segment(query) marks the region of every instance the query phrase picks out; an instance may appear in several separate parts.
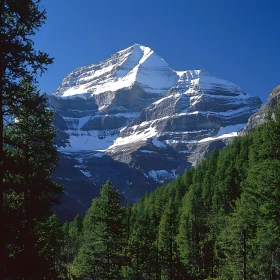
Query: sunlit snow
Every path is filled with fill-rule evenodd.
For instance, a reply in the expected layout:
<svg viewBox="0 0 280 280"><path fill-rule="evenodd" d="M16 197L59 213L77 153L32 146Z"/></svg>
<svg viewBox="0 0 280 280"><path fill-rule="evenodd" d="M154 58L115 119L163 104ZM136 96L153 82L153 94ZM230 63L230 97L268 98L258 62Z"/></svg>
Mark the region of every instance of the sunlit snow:
<svg viewBox="0 0 280 280"><path fill-rule="evenodd" d="M152 50L150 48L135 44L135 45L117 53L107 60L94 65L79 68L72 72L64 79L62 87L56 93L63 97L68 97L76 95L82 95L88 93L95 94L122 89L131 88L134 84L138 84L149 93L154 93L163 94L178 81L178 76L175 71L171 69L167 63Z"/></svg>
<svg viewBox="0 0 280 280"><path fill-rule="evenodd" d="M118 136L117 134L113 135L110 135L110 134L106 136L100 135L98 131L88 131L84 132L80 131L66 131L69 135L70 140L69 138L70 145L64 148L62 147L58 149L63 152L68 151L72 151L93 150L103 150L107 149L110 145L112 145L114 140L116 140Z"/></svg>
<svg viewBox="0 0 280 280"><path fill-rule="evenodd" d="M175 179L176 177L175 170L173 170L169 173L168 171L164 170L151 170L147 173L149 174L144 174L145 177L150 178L157 182L161 180L170 179Z"/></svg>
<svg viewBox="0 0 280 280"><path fill-rule="evenodd" d="M159 141L158 137L164 133L157 131L157 124L163 121L192 115L215 116L220 117L227 121L234 117L245 114L252 111L249 100L250 96L245 93L242 89L233 83L213 76L205 70L197 70L175 71L159 56L151 48L136 44L129 48L119 51L106 60L99 63L81 67L73 71L63 80L62 84L54 94L65 98L74 99L79 96L87 100L90 96L110 91L111 92L105 103L99 105L99 113L95 115L90 115L80 118L63 117L69 128L66 132L69 136L70 145L59 150L65 153L86 150L103 152L94 154L95 157L102 157L106 151L113 151L121 146L149 140L157 148L164 149L173 143L183 143L204 142L229 137L237 136L237 131L244 127L244 123L232 126L221 127L217 135L196 141L176 140ZM123 117L129 120L136 118L140 112L125 112L108 115L103 115L102 110L107 108L114 99L114 92L120 89L129 89L136 84L147 93L154 93L159 94L157 100L150 105L153 110L152 118L148 118L139 124L129 128L123 127L113 131L106 130L100 131L95 130L89 131L83 131L83 126L89 121L95 118L111 117ZM222 112L203 111L197 111L197 104L209 100L216 103L216 99L227 105ZM172 116L162 113L166 105L176 109ZM178 132L168 132L169 136L184 134L198 133L200 131L182 131ZM227 110L231 105L242 104L239 109ZM151 153L151 151L142 149L141 153ZM187 100L183 106L179 103L183 100ZM159 113L154 113L159 106ZM123 131L123 137L118 134ZM218 94L214 95L216 90Z"/></svg>

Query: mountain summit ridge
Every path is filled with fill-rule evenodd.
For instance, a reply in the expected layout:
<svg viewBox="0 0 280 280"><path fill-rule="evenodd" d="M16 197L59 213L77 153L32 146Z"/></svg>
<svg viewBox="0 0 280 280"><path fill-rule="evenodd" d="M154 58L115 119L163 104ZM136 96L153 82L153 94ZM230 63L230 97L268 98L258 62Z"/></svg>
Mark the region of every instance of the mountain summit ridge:
<svg viewBox="0 0 280 280"><path fill-rule="evenodd" d="M148 47L136 44L112 55L109 59L99 62L99 63L77 68L64 78L62 84L55 93L56 94L62 97L66 97L90 93L92 95L102 93L108 91L115 91L124 88L130 88L136 83L138 83L145 87L148 92L164 94L176 81L176 72L170 68L168 64L151 49ZM160 88L156 87L160 84Z"/></svg>
<svg viewBox="0 0 280 280"><path fill-rule="evenodd" d="M139 44L135 44L125 49L117 52L107 59L97 63L86 66L78 67L67 75L63 80L62 84L55 92L58 96L65 97L81 95L87 93L91 95L102 93L106 91L132 87L136 83L144 86L148 92L165 94L167 90L173 87L181 80L185 78L189 80L194 80L196 75L201 78L206 77L215 77L204 69L175 71L155 52L150 48ZM225 80L219 79L222 84L238 88L238 86ZM153 73L159 72L156 78L162 78L157 81L153 82L154 78ZM157 88L158 84L161 84L161 88Z"/></svg>

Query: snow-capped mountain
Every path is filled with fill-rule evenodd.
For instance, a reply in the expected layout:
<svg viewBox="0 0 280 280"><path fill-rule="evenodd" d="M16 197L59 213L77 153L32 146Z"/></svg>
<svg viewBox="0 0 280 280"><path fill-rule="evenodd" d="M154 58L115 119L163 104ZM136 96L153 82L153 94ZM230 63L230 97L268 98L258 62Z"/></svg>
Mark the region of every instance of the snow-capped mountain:
<svg viewBox="0 0 280 280"><path fill-rule="evenodd" d="M189 165L194 164L215 148L220 148L237 135L237 131L243 128L250 116L257 111L261 104L260 99L246 94L240 87L228 81L216 78L205 70L174 71L167 63L150 48L137 44L118 52L100 63L78 68L65 77L59 89L49 96L50 104L56 113L55 124L59 130L57 142L61 156L61 162L56 177L67 186L67 197L87 205L103 183L110 178L128 201L136 201L146 192L182 173Z"/></svg>
<svg viewBox="0 0 280 280"><path fill-rule="evenodd" d="M163 95L177 82L177 75L175 71L170 68L168 64L151 49L135 43L134 45L113 55L108 59L99 63L79 68L70 73L63 81L62 84L55 93L63 97L67 97L76 95L83 96L92 96L107 92L115 92L121 89L130 89L133 85L138 85L147 93L159 95Z"/></svg>

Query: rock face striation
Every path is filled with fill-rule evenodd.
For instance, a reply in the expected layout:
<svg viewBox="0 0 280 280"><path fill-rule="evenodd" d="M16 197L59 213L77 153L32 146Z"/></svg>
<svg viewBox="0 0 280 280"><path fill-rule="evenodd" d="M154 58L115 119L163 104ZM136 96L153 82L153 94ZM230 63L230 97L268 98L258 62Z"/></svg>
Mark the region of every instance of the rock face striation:
<svg viewBox="0 0 280 280"><path fill-rule="evenodd" d="M99 63L79 68L67 75L58 90L49 95L50 106L55 112L55 125L58 130L56 142L60 153L60 162L55 176L57 181L67 186L61 209L65 215L86 211L93 197L98 195L100 187L107 179L111 179L126 201L135 202L144 194L182 174L185 169L199 161L215 148L223 148L244 127L250 117L259 109L261 102L259 98L249 96L238 86L228 81L216 78L205 70L174 71L169 65L150 48L137 44L118 52L106 60Z"/></svg>
<svg viewBox="0 0 280 280"><path fill-rule="evenodd" d="M262 123L266 122L265 121L265 118L268 112L268 111L273 110L274 107L277 103L280 98L280 85L278 85L278 86L274 88L270 95L269 94L268 100L257 112L250 117L247 124L241 132L239 133L241 136L249 133L256 127Z"/></svg>

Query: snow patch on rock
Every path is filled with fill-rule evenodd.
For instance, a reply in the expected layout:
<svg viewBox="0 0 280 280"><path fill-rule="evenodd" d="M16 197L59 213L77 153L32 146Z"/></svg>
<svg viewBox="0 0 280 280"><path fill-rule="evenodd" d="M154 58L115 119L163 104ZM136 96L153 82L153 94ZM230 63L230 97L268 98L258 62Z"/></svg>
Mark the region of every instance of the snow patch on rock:
<svg viewBox="0 0 280 280"><path fill-rule="evenodd" d="M79 171L87 177L92 177L91 173L87 171L83 170L81 170Z"/></svg>
<svg viewBox="0 0 280 280"><path fill-rule="evenodd" d="M169 172L165 170L150 170L148 173L148 175L144 174L147 178L150 178L157 182L162 180L166 180L175 179L176 177L175 171L173 170L170 172Z"/></svg>

